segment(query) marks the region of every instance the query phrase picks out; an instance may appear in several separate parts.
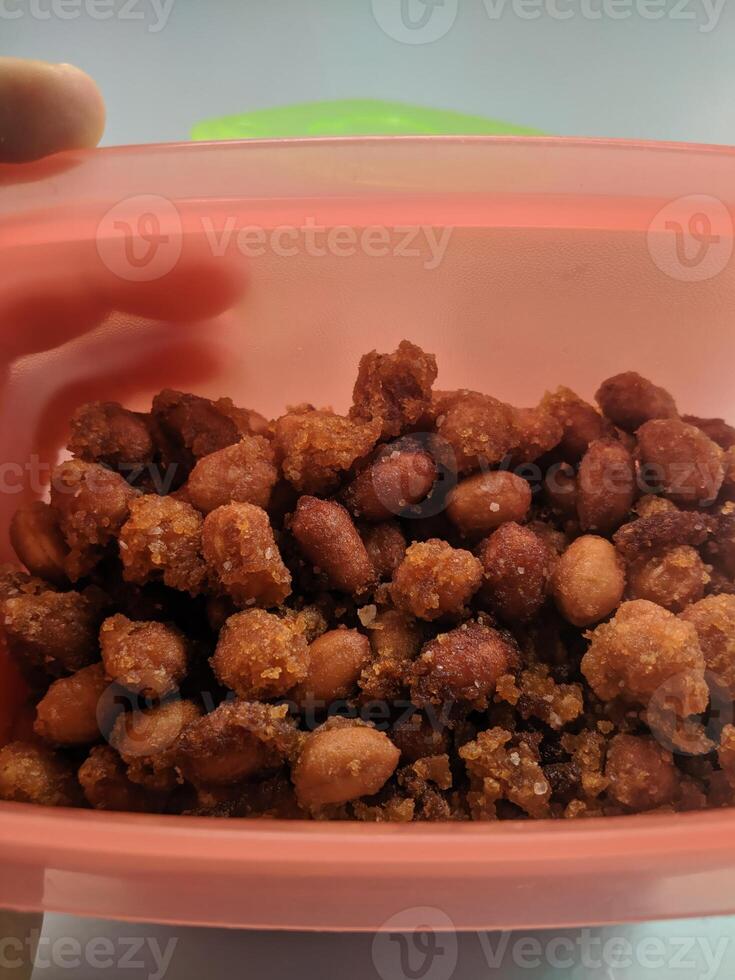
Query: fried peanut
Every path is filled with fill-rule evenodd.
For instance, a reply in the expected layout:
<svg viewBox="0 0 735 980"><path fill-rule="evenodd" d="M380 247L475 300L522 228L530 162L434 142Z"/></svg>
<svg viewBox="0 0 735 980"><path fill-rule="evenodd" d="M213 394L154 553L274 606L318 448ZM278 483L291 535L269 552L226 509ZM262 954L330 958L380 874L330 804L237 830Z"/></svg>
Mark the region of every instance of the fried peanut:
<svg viewBox="0 0 735 980"><path fill-rule="evenodd" d="M453 393L451 398L447 399L446 406L436 420L436 429L440 437L448 444L454 455L454 469L463 474L501 463L516 445L518 440L514 408L490 396L466 390Z"/></svg>
<svg viewBox="0 0 735 980"><path fill-rule="evenodd" d="M147 812L157 809L154 796L128 779L125 766L117 752L108 745L100 745L92 748L89 755L78 770L78 780L88 803L95 809L116 811Z"/></svg>
<svg viewBox="0 0 735 980"><path fill-rule="evenodd" d="M612 425L593 406L586 402L570 389L565 387L559 387L553 392L547 393L541 403L545 411L552 415L562 427L561 439L558 444L558 451L562 459L575 464L586 452L591 442L609 437L613 434Z"/></svg>
<svg viewBox="0 0 735 980"><path fill-rule="evenodd" d="M407 546L406 539L398 523L393 521L387 521L365 527L360 534L371 565L378 579L390 579L396 569L404 559Z"/></svg>
<svg viewBox="0 0 735 980"><path fill-rule="evenodd" d="M190 504L172 498L147 495L138 498L131 503L129 518L119 531L119 550L125 581L143 585L150 581L161 581L170 588L196 595L202 591L207 577L207 570L202 554L202 517Z"/></svg>
<svg viewBox="0 0 735 980"><path fill-rule="evenodd" d="M69 550L60 529L58 515L54 509L44 502L36 501L19 509L12 518L9 531L10 540L17 557L33 575L59 586L67 584L66 563Z"/></svg>
<svg viewBox="0 0 735 980"><path fill-rule="evenodd" d="M501 470L473 475L461 481L450 491L447 501L447 513L450 519L463 535L477 538L488 534L508 521L523 522L531 505L532 493L528 482L515 474Z"/></svg>
<svg viewBox="0 0 735 980"><path fill-rule="evenodd" d="M307 675L293 695L298 702L310 701L329 706L332 702L352 696L357 691L357 683L361 673L371 657L370 645L367 637L355 629L341 628L325 632L310 644L308 653L309 659Z"/></svg>
<svg viewBox="0 0 735 980"><path fill-rule="evenodd" d="M631 508L635 496L636 482L634 461L629 451L619 442L612 440L591 442L581 461L577 477L577 513L582 531L595 531L602 534L610 534L622 524Z"/></svg>
<svg viewBox="0 0 735 980"><path fill-rule="evenodd" d="M75 411L70 423L71 433L68 448L72 455L85 461L98 463L127 472L147 464L153 459L154 447L148 417L140 413L129 411L116 402L91 402L81 406Z"/></svg>
<svg viewBox="0 0 735 980"><path fill-rule="evenodd" d="M308 736L292 772L292 777L299 803L306 808L313 809L329 804L342 803L374 794L386 783L398 764L400 752L385 734L357 721L350 722L342 719L333 719L325 725Z"/></svg>
<svg viewBox="0 0 735 980"><path fill-rule="evenodd" d="M427 452L389 449L380 454L374 462L363 470L348 484L343 497L346 507L355 518L375 522L384 521L402 514L407 508L423 500L432 488L436 477L436 466L431 456Z"/></svg>
<svg viewBox="0 0 735 980"><path fill-rule="evenodd" d="M606 617L621 601L625 586L624 567L613 545L605 539L594 535L584 535L573 542L559 558L552 575L552 590L557 607L564 617L575 626L590 625Z"/></svg>
<svg viewBox="0 0 735 980"><path fill-rule="evenodd" d="M544 542L532 530L509 521L503 525L478 546L477 555L483 566L483 583L480 594L487 607L509 622L520 622L529 620L537 614L546 599L552 566L552 556Z"/></svg>
<svg viewBox="0 0 735 980"><path fill-rule="evenodd" d="M676 419L678 414L674 400L668 392L635 372L631 371L613 376L602 383L595 396L605 416L622 429L628 432L634 432L649 420L666 419Z"/></svg>
<svg viewBox="0 0 735 980"><path fill-rule="evenodd" d="M411 669L411 700L418 707L456 702L466 704L479 711L487 707L489 696L494 692L498 679L516 666L518 657L517 651L509 638L496 630L477 622L470 621L449 632L440 634L426 645Z"/></svg>
<svg viewBox="0 0 735 980"><path fill-rule="evenodd" d="M201 709L191 701L175 699L145 710L120 714L115 721L109 736L110 745L120 754L127 767L127 776L133 782L156 792L170 792L175 788L179 780L175 765L179 739L183 731L200 717Z"/></svg>
<svg viewBox="0 0 735 980"><path fill-rule="evenodd" d="M647 487L653 485L676 504L684 505L705 506L715 500L724 480L723 450L700 430L677 419L662 419L648 422L641 426L637 433L640 459L643 467L642 478Z"/></svg>
<svg viewBox="0 0 735 980"><path fill-rule="evenodd" d="M617 802L638 812L673 803L677 797L679 781L671 754L651 738L620 734L613 737L607 752L605 775L609 782L608 793Z"/></svg>
<svg viewBox="0 0 735 980"><path fill-rule="evenodd" d="M718 683L727 689L731 697L735 698L735 595L709 595L682 611L680 618L694 626L704 658L707 669L713 673Z"/></svg>
<svg viewBox="0 0 735 980"><path fill-rule="evenodd" d="M100 720L105 721L104 705L102 699L110 684L102 664L97 663L81 669L68 677L60 678L53 683L36 707L35 733L51 743L62 745L85 745L96 741L101 737Z"/></svg>
<svg viewBox="0 0 735 980"><path fill-rule="evenodd" d="M364 544L348 512L339 504L309 496L301 496L292 521L291 530L301 550L314 567L325 574L332 588L351 594L365 591L374 580L375 572L371 564Z"/></svg>

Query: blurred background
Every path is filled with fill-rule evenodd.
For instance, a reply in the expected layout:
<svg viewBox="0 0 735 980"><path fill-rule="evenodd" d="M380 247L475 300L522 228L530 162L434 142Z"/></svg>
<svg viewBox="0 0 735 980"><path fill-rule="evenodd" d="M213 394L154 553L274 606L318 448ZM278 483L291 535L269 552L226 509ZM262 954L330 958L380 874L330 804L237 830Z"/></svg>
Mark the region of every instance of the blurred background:
<svg viewBox="0 0 735 980"><path fill-rule="evenodd" d="M0 5L0 54L74 62L98 79L109 108L106 144L186 139L194 123L206 118L307 101L363 97L393 100L493 117L553 134L735 143L735 4L730 0L398 0L124 0L4 0Z"/></svg>

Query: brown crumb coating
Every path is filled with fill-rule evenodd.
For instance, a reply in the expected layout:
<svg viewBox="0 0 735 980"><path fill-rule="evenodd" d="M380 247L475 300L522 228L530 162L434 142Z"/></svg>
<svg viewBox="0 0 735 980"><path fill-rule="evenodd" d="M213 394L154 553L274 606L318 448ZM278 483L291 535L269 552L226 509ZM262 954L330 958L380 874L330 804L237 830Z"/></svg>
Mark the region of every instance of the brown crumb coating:
<svg viewBox="0 0 735 980"><path fill-rule="evenodd" d="M614 376L604 381L598 390L595 397L605 416L617 426L627 432L634 432L642 425L650 420L677 418L677 409L673 397L665 390L633 371L629 371Z"/></svg>
<svg viewBox="0 0 735 980"><path fill-rule="evenodd" d="M716 499L724 479L723 450L700 430L677 419L661 419L644 423L637 432L638 448L642 468L641 473L642 482L648 487L652 486L677 504L703 507Z"/></svg>
<svg viewBox="0 0 735 980"><path fill-rule="evenodd" d="M307 736L291 774L298 800L303 807L313 810L329 804L339 804L378 792L396 769L400 756L399 750L384 733L357 720L334 718Z"/></svg>
<svg viewBox="0 0 735 980"><path fill-rule="evenodd" d="M314 568L325 574L331 587L342 592L357 594L366 591L373 581L375 573L364 544L347 510L336 502L323 500L309 496L301 496L291 523L291 531L305 557L309 560Z"/></svg>
<svg viewBox="0 0 735 980"><path fill-rule="evenodd" d="M299 703L307 702L318 707L328 707L332 702L350 697L356 693L358 680L362 671L371 659L371 650L368 638L357 630L342 627L324 633L309 645L308 656L309 663L306 676L291 696Z"/></svg>
<svg viewBox="0 0 735 980"><path fill-rule="evenodd" d="M278 472L274 460L274 453L271 443L262 436L245 436L238 442L199 459L189 476L186 486L189 500L193 506L205 514L231 502L250 503L262 508L268 507L272 490L278 478Z"/></svg>
<svg viewBox="0 0 735 980"><path fill-rule="evenodd" d="M287 717L287 706L274 706L253 702L235 700L224 702L211 712L193 721L183 732L176 745L176 765L184 777L198 786L231 786L276 768L297 753L300 738L299 734Z"/></svg>
<svg viewBox="0 0 735 980"><path fill-rule="evenodd" d="M295 686L306 679L309 666L309 647L303 634L293 629L288 620L260 609L251 609L231 616L222 627L211 664L219 680L243 699L265 699L283 697Z"/></svg>
<svg viewBox="0 0 735 980"><path fill-rule="evenodd" d="M418 707L458 702L479 710L486 708L490 697L495 691L499 678L516 667L518 663L518 652L510 637L480 622L470 621L446 633L440 634L427 644L411 668L411 701Z"/></svg>
<svg viewBox="0 0 735 980"><path fill-rule="evenodd" d="M110 733L109 742L126 764L128 778L135 783L157 792L171 792L180 780L175 767L179 740L183 731L200 717L202 711L193 701L174 699L151 708L118 715Z"/></svg>
<svg viewBox="0 0 735 980"><path fill-rule="evenodd" d="M50 743L69 746L93 743L101 737L100 719L104 725L106 712L103 697L109 687L110 682L101 663L95 663L78 671L67 677L60 678L53 682L37 706L34 727L35 733Z"/></svg>
<svg viewBox="0 0 735 980"><path fill-rule="evenodd" d="M97 565L103 548L118 535L129 514L130 506L140 495L119 474L98 464L74 459L59 464L51 475L51 504L58 515L60 528L69 550L65 560L67 575L75 582Z"/></svg>
<svg viewBox="0 0 735 980"><path fill-rule="evenodd" d="M361 532L361 537L371 565L378 579L390 579L405 557L407 542L399 524L393 521L385 521L381 523L366 526Z"/></svg>
<svg viewBox="0 0 735 980"><path fill-rule="evenodd" d="M542 408L553 417L561 427L562 433L556 449L565 462L576 463L586 452L590 443L600 439L609 438L613 433L613 426L592 406L570 389L562 386L551 392L547 392L541 403Z"/></svg>
<svg viewBox="0 0 735 980"><path fill-rule="evenodd" d="M79 769L77 777L88 804L95 809L110 811L133 812L151 812L156 810L156 796L130 780L127 775L125 766L117 752L108 745L100 745L92 748L89 755Z"/></svg>
<svg viewBox="0 0 735 980"><path fill-rule="evenodd" d="M268 607L280 604L291 593L291 576L283 562L266 512L262 508L246 503L231 503L217 508L205 517L202 534L202 547L204 556L222 589L240 606L259 605Z"/></svg>
<svg viewBox="0 0 735 980"><path fill-rule="evenodd" d="M359 680L362 701L375 701L394 702L406 693L411 665L420 652L422 638L421 630L416 621L396 609L386 609L377 613L367 626L372 658L362 671Z"/></svg>
<svg viewBox="0 0 735 980"><path fill-rule="evenodd" d="M102 624L99 635L101 654L107 676L122 686L147 698L163 698L175 692L187 674L189 663L189 645L183 633L173 625L156 622L132 621L122 614L117 614L106 619Z"/></svg>
<svg viewBox="0 0 735 980"><path fill-rule="evenodd" d="M638 517L643 518L651 517L656 515L677 513L679 508L671 501L663 497L652 494L645 494L635 502L632 509Z"/></svg>
<svg viewBox="0 0 735 980"><path fill-rule="evenodd" d="M594 624L607 616L620 604L625 588L625 573L623 563L612 544L607 539L594 535L585 535L574 540L559 558L552 572L551 587L557 607L566 620L578 627Z"/></svg>
<svg viewBox="0 0 735 980"><path fill-rule="evenodd" d="M719 684L723 685L729 693L735 699L735 596L722 594L708 596L692 604L681 613L680 618L695 627L707 669L714 674Z"/></svg>
<svg viewBox="0 0 735 980"><path fill-rule="evenodd" d="M510 675L506 675L499 680L497 687L498 698L516 707L521 717L526 721L531 717L538 718L555 730L559 730L578 719L584 711L584 699L582 686L576 683L572 684L557 683L551 675L549 667L544 664L534 664L520 673L517 679Z"/></svg>
<svg viewBox="0 0 735 980"><path fill-rule="evenodd" d="M290 412L275 421L274 444L284 477L301 493L324 494L336 489L342 476L355 461L367 455L374 447L380 435L381 420L361 422L326 411L306 410Z"/></svg>
<svg viewBox="0 0 735 980"><path fill-rule="evenodd" d="M454 467L461 474L470 473L481 468L499 464L514 448L518 441L518 432L516 427L515 410L509 405L487 395L467 390L459 390L446 399L445 406L436 419L436 429L440 437L448 444L454 455Z"/></svg>
<svg viewBox="0 0 735 980"><path fill-rule="evenodd" d="M476 474L461 481L450 491L447 500L447 516L464 536L478 538L490 533L508 521L523 522L530 508L532 497L531 487L526 480L508 471L501 470Z"/></svg>
<svg viewBox="0 0 735 980"><path fill-rule="evenodd" d="M80 406L70 420L71 435L67 448L77 458L90 462L99 463L124 472L147 464L152 460L155 449L147 416L127 409L116 402L92 402Z"/></svg>
<svg viewBox="0 0 735 980"><path fill-rule="evenodd" d="M328 630L329 624L325 611L315 604L311 604L295 609L285 607L276 611L285 618L293 630L304 636L307 642L311 643Z"/></svg>
<svg viewBox="0 0 735 980"><path fill-rule="evenodd" d="M693 714L705 710L709 700L708 688L704 678L705 663L694 626L654 603L640 599L622 603L613 619L597 627L589 636L590 645L581 662L582 673L597 696L606 701L619 696L631 702L645 704L665 683L680 700L678 711L684 714Z"/></svg>
<svg viewBox="0 0 735 980"><path fill-rule="evenodd" d="M496 804L503 799L516 805L531 817L538 818L548 816L551 787L539 763L538 755L526 741L519 741L516 746L512 740L512 733L499 727L495 727L479 733L474 741L467 742L459 750L459 756L463 760L470 779L471 788L467 795L472 817L476 820L492 820L497 818Z"/></svg>
<svg viewBox="0 0 735 980"><path fill-rule="evenodd" d="M102 619L105 599L96 589L87 589L83 593L73 592L60 593L49 591L37 595L25 594L7 599L2 603L2 624L11 652L21 660L42 668L50 675L56 677L79 670L98 659L97 632Z"/></svg>
<svg viewBox="0 0 735 980"><path fill-rule="evenodd" d="M353 393L353 405L350 411L351 418L370 420L380 420L382 427L381 438L393 438L416 425L430 408L432 387L437 375L436 357L404 339L392 354L382 354L372 351L361 358Z"/></svg>
<svg viewBox="0 0 735 980"><path fill-rule="evenodd" d="M407 549L405 557L394 573L390 589L391 596L396 607L406 613L421 619L434 620L444 616L459 616L482 582L483 568L479 560L466 550L452 548L445 540L431 539L425 542L416 542Z"/></svg>
<svg viewBox="0 0 735 980"><path fill-rule="evenodd" d="M688 545L681 545L664 552L631 564L627 569L628 596L633 599L647 599L674 612L680 612L691 603L697 602L703 597L705 588L710 579L708 568L704 563L696 549Z"/></svg>
<svg viewBox="0 0 735 980"><path fill-rule="evenodd" d="M679 779L671 753L667 751L652 738L618 734L611 741L607 751L605 774L608 781L608 793L615 801L632 810L639 812L674 803L679 793Z"/></svg>
<svg viewBox="0 0 735 980"><path fill-rule="evenodd" d="M622 524L631 508L634 500L636 489L635 463L631 454L620 442L613 440L598 440L591 443L581 461L577 477L577 491L576 502L580 528L584 531L592 531L603 534L610 534Z"/></svg>
<svg viewBox="0 0 735 980"><path fill-rule="evenodd" d="M695 511L668 510L660 504L649 504L641 517L619 528L613 537L616 548L626 561L631 562L670 550L675 547L686 545L698 547L705 543L716 526L716 520L709 516ZM650 498L655 501L662 498Z"/></svg>
<svg viewBox="0 0 735 980"><path fill-rule="evenodd" d="M170 588L197 596L206 584L207 570L202 554L202 517L190 504L168 496L144 495L131 502L129 518L119 531L119 552L125 581L142 585L148 582L161 581Z"/></svg>
<svg viewBox="0 0 735 980"><path fill-rule="evenodd" d="M476 553L483 566L483 583L480 593L480 597L485 606L508 622L522 622L532 619L539 611L546 600L553 561L552 555L547 546L533 530L510 521L501 526L479 545Z"/></svg>
<svg viewBox="0 0 735 980"><path fill-rule="evenodd" d="M57 807L79 806L81 795L73 767L66 759L48 747L35 743L15 741L0 748L0 800Z"/></svg>
<svg viewBox="0 0 735 980"><path fill-rule="evenodd" d="M62 586L68 583L66 568L68 553L68 549L59 525L59 517L55 509L41 501L35 501L17 510L11 521L9 531L10 541L17 556L31 574L56 585Z"/></svg>
<svg viewBox="0 0 735 980"><path fill-rule="evenodd" d="M433 486L436 476L436 466L430 454L422 451L401 450L389 446L368 466L359 473L348 485L343 495L345 506L355 518L374 522L385 521L402 514L409 507L423 501Z"/></svg>

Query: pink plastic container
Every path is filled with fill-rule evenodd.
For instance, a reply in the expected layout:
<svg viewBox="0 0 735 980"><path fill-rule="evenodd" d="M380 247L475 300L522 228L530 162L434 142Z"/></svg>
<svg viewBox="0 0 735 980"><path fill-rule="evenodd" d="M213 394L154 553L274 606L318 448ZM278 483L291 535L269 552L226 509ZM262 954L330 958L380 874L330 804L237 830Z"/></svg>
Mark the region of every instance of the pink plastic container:
<svg viewBox="0 0 735 980"><path fill-rule="evenodd" d="M10 514L52 461L71 407L88 398L118 398L141 407L164 383L234 399L270 414L309 398L346 407L359 355L370 348L389 350L407 336L438 355L441 387L468 386L530 404L549 386L563 382L589 397L602 377L633 367L671 389L685 411L735 417L732 371L735 348L735 267L732 258L735 205L735 151L726 148L543 139L410 138L136 147L64 155L31 167L0 167L0 320L7 373L0 427L2 452L1 539ZM458 928L538 927L735 912L735 811L569 822L402 826L222 821L54 810L0 803L0 907L180 923L283 928L377 929L399 911L429 906L442 910ZM8 728L12 692L6 680L0 702Z"/></svg>

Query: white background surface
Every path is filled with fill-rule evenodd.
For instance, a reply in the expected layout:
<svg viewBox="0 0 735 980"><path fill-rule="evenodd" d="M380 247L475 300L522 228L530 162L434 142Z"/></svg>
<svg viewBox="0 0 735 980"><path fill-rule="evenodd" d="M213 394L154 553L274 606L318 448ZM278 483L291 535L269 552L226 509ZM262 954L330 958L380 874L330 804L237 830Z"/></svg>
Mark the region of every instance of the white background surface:
<svg viewBox="0 0 735 980"><path fill-rule="evenodd" d="M393 16L398 0L375 0L378 18L367 0L175 0L164 26L151 0L128 0L128 16L122 16L122 0L112 0L113 18L94 20L87 0L65 0L0 0L0 53L78 63L98 79L110 109L106 144L185 139L193 123L203 118L302 101L354 97L375 97L482 114L560 134L686 140L735 144L735 1L727 0L713 30L706 0L591 0L558 0L524 8L530 20L516 14L510 1L500 19L492 19L483 0L446 0L433 17L445 17L446 34L431 43L415 43L419 32L403 31ZM202 980L206 977L303 978L341 977L404 980L399 961L374 960L371 937L269 934L164 929L76 920L48 916L43 931L50 944L65 935L84 943L95 936L155 938L163 948L171 937L178 940L167 976L170 980ZM729 943L720 968L712 974L698 946L687 955L693 965L655 970L645 967L562 970L514 967L512 956L493 972L475 935L460 937L455 979L484 977L631 980L654 976L709 980L735 976L735 948L726 919L593 932L599 938L624 935L634 943L646 936ZM71 969L62 965L38 967L36 978L151 977L156 967L144 947L143 966ZM441 959L423 980L450 980ZM646 20L641 14L658 6L665 15L659 20ZM553 9L573 13L565 20L552 16Z"/></svg>
<svg viewBox="0 0 735 980"><path fill-rule="evenodd" d="M24 12L22 17L0 18L0 53L75 62L98 78L109 106L108 143L183 139L198 119L303 101L352 97L376 97L482 114L562 135L593 135L735 143L735 4L730 0L505 0L450 0L434 12L434 25L447 16L450 29L434 43L408 44L395 40L380 27L369 0L156 0L173 6L161 31L153 0L1 0L0 11ZM111 3L118 15L108 20L94 20L87 12L93 3ZM401 0L373 0L382 23L388 22ZM50 13L59 2L68 4L68 21L53 16L41 21L30 12ZM717 26L707 31L712 3L724 6ZM421 13L420 0L404 0L414 16ZM532 17L529 21L514 13L514 6ZM403 31L411 41L427 35ZM555 9L570 17L560 20L551 15ZM494 20L487 9L505 11Z"/></svg>

